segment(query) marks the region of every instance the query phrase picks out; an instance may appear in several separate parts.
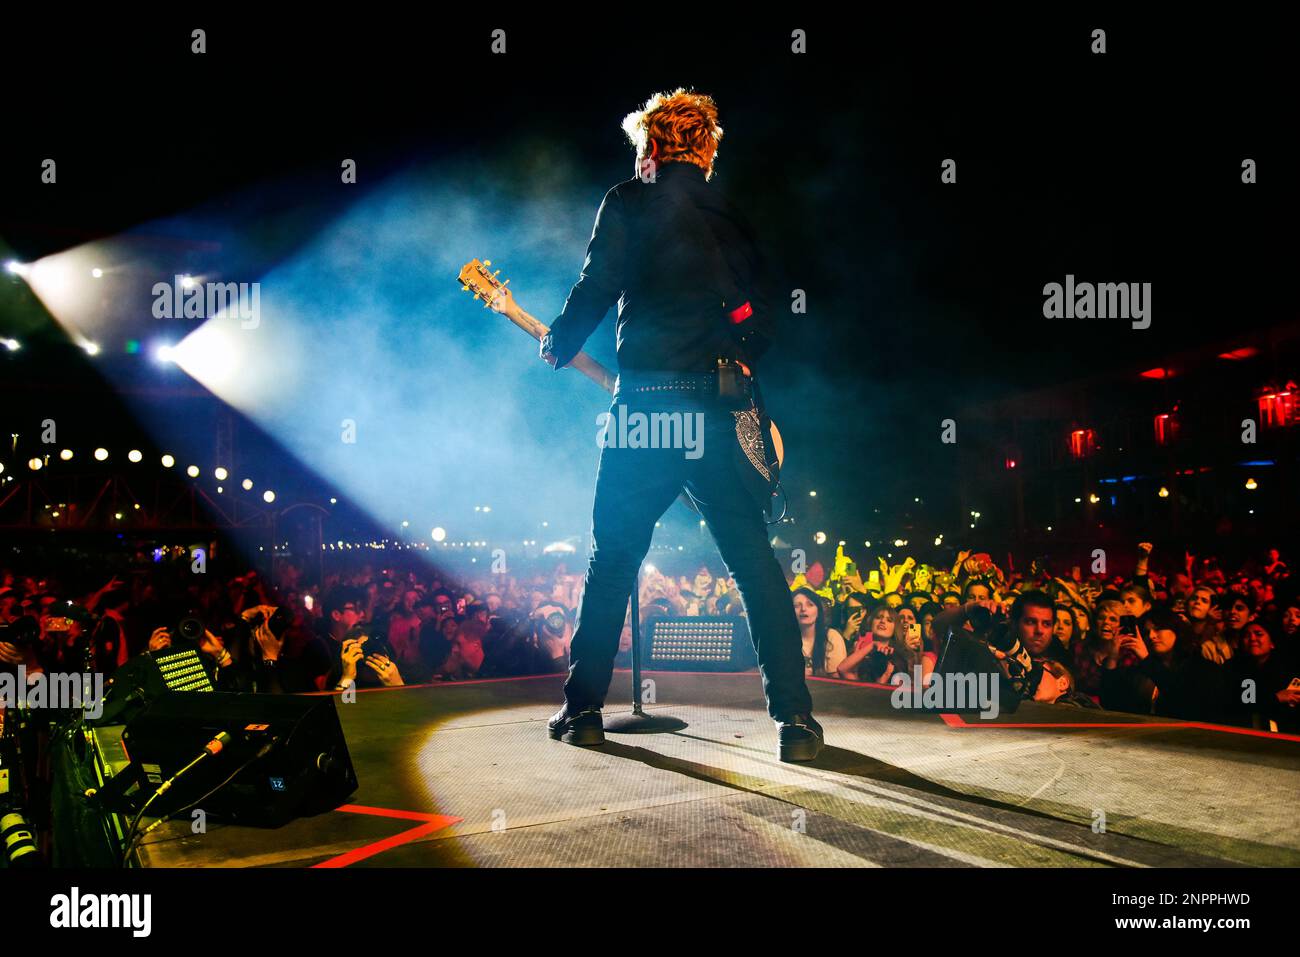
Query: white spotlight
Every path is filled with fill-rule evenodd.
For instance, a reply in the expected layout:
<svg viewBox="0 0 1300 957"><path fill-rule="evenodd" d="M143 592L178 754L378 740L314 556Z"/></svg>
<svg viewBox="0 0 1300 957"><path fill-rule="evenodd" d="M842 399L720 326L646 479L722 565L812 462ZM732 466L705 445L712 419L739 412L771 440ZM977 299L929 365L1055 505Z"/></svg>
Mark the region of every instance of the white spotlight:
<svg viewBox="0 0 1300 957"><path fill-rule="evenodd" d="M265 502L269 504L274 502L276 497L274 491L268 490L263 493L263 498Z"/></svg>
<svg viewBox="0 0 1300 957"><path fill-rule="evenodd" d="M200 469L194 465L190 465L186 470L188 476L192 478L197 478L200 474Z"/></svg>
<svg viewBox="0 0 1300 957"><path fill-rule="evenodd" d="M228 471L223 467L217 467L214 471L215 478L219 481L223 481L227 479L228 475Z"/></svg>
<svg viewBox="0 0 1300 957"><path fill-rule="evenodd" d="M431 536L433 541L438 542L444 541L446 537L445 529L441 527L435 527L432 531Z"/></svg>
<svg viewBox="0 0 1300 957"><path fill-rule="evenodd" d="M108 451L104 448L100 447L95 449L94 454L94 458L98 461L105 461L109 455Z"/></svg>
<svg viewBox="0 0 1300 957"><path fill-rule="evenodd" d="M140 450L136 449L133 449L128 452L128 458L131 462L136 463L140 462L142 460L143 456Z"/></svg>
<svg viewBox="0 0 1300 957"><path fill-rule="evenodd" d="M169 454L164 454L161 459L161 463L164 468L170 468L174 466L175 460L173 456Z"/></svg>
<svg viewBox="0 0 1300 957"><path fill-rule="evenodd" d="M92 277L97 279L101 278L104 274L102 268L96 267L91 270Z"/></svg>

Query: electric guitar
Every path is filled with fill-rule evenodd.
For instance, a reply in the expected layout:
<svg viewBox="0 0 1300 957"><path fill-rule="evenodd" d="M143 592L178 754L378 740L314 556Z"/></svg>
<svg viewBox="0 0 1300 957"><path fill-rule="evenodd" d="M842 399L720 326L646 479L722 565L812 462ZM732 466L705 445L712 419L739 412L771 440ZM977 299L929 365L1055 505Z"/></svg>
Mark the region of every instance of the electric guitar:
<svg viewBox="0 0 1300 957"><path fill-rule="evenodd" d="M549 328L519 306L508 286L510 279L500 280L498 276L500 269L488 271L492 261L473 259L462 267L458 276L463 291L472 292L475 298L484 302L484 307L500 313L539 342L549 332ZM615 387L616 377L607 368L584 352L579 352L568 364L612 394ZM770 427L766 439L769 448L774 452L776 460L775 467L778 475L784 460L783 441L775 423L769 420ZM685 493L681 499L695 510Z"/></svg>

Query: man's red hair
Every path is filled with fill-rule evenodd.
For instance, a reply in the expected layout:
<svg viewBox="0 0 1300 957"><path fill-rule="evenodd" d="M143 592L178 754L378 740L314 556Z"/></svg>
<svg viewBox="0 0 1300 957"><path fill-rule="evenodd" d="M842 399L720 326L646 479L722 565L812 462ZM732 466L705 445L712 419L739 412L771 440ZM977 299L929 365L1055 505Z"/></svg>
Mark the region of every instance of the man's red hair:
<svg viewBox="0 0 1300 957"><path fill-rule="evenodd" d="M681 88L669 93L656 93L649 98L641 109L628 114L622 122L622 127L640 159L649 154L651 138L659 143L658 162L689 162L702 168L711 179L713 163L724 131L718 123L718 108L711 97Z"/></svg>

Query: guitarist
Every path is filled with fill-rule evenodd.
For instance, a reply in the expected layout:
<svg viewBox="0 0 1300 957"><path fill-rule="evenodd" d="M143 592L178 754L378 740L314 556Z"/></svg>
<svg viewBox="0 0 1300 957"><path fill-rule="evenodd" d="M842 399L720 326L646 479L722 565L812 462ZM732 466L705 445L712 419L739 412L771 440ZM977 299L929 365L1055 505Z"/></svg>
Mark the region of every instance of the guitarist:
<svg viewBox="0 0 1300 957"><path fill-rule="evenodd" d="M778 468L752 369L769 344L774 321L762 291L763 263L753 234L743 217L710 183L722 130L712 98L679 88L671 94L657 94L622 122L636 153L636 176L610 189L600 206L579 279L541 345L541 357L559 370L572 360L613 303L618 302L617 341L619 377L610 412L612 430L621 404L631 411L683 413L702 425L700 448L645 448L603 440L593 507L593 547L571 650L564 707L548 722L549 735L575 745L603 744L602 711L631 589L658 520L685 486L704 518L743 599L762 674L769 714L777 724L781 761L813 760L824 743L805 682L800 634L787 584L769 543L766 522Z"/></svg>

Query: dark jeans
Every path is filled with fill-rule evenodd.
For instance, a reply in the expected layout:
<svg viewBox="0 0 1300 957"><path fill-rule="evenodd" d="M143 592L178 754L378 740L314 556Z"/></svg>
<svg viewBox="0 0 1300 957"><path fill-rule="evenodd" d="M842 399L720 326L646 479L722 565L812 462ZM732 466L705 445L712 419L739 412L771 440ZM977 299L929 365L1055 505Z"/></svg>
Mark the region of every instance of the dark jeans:
<svg viewBox="0 0 1300 957"><path fill-rule="evenodd" d="M611 416L622 403L631 412L669 411L702 416L703 436L699 457L688 457L688 448L619 448L607 441L601 452L593 509L592 550L571 651L565 697L571 712L603 705L633 584L650 545L656 522L672 504L684 485L688 483L743 600L762 675L769 713L774 719L811 710L811 699L805 683L800 633L793 610L791 593L770 544L762 505L752 490L753 475L741 476L751 467L740 448L733 413L711 402L655 398L653 404L634 396L616 397Z"/></svg>

